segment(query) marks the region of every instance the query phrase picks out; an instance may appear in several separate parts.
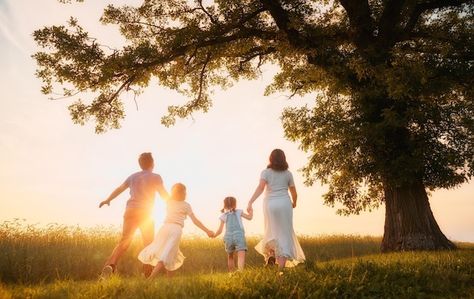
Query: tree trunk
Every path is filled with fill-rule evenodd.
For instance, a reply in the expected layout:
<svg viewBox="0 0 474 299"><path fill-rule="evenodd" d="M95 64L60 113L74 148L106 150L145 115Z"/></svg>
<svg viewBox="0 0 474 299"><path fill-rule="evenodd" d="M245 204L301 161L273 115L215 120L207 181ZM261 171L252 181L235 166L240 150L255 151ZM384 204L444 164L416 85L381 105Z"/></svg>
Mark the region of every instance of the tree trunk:
<svg viewBox="0 0 474 299"><path fill-rule="evenodd" d="M385 218L384 235L381 247L382 252L413 250L430 250L453 249L457 247L450 241L449 241L441 231L432 213L429 203L427 194L422 182L418 182L411 185L398 187L393 187L386 184L384 186L386 213Z"/></svg>

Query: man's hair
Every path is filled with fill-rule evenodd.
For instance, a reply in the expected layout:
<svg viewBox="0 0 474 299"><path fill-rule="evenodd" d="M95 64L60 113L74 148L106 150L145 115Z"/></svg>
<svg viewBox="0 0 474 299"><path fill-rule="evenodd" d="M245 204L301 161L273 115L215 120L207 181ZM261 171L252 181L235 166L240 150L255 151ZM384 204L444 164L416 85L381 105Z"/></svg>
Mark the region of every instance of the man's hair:
<svg viewBox="0 0 474 299"><path fill-rule="evenodd" d="M151 168L153 166L154 162L154 160L151 153L150 152L147 152L140 154L138 161L140 166L142 170L146 170Z"/></svg>

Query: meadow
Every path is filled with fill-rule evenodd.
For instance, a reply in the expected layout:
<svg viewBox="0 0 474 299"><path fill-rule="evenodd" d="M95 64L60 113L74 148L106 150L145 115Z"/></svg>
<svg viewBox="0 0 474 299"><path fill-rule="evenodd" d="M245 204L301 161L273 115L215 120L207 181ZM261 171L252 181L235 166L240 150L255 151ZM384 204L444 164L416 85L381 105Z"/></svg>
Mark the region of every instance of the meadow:
<svg viewBox="0 0 474 299"><path fill-rule="evenodd" d="M212 239L187 237L181 241L181 249L186 257L185 265L171 278L163 276L149 283L140 275L141 267L136 258L141 245L137 238L117 269L120 273L106 280L97 279L103 263L119 236L116 230L109 228L84 229L53 224L46 227L28 225L21 221L11 221L0 224L0 298L227 298L474 298L474 243L458 243L460 250L437 252L409 252L381 254L379 248L381 239L376 237L350 236L301 236L300 241L307 258L306 264L285 271L281 277L274 268L264 268L262 259L253 248L259 238L253 237L248 239L249 249L245 271L230 275L226 270L226 256L221 239Z"/></svg>

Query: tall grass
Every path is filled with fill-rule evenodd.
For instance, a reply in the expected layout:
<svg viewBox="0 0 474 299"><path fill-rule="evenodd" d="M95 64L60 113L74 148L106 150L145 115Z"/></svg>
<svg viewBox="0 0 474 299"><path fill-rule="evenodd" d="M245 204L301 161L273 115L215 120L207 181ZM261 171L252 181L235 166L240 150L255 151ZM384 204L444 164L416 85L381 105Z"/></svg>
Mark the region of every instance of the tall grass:
<svg viewBox="0 0 474 299"><path fill-rule="evenodd" d="M0 281L0 298L222 298L429 298L474 298L474 244L468 243L457 244L463 249L456 251L434 252L410 252L387 254L379 254L380 237L341 236L299 237L308 262L279 276L274 269L262 267L263 260L252 248L259 239L254 237L248 240L249 247L246 271L230 276L226 271L226 256L221 239L183 238L180 247L187 258L173 279L159 278L151 283L140 277L141 267L136 257L142 245L138 237L121 261L118 268L120 275L104 281L96 279L104 261L118 240L119 233L111 228L82 229L78 227L67 227L55 224L45 227L24 224L22 220L0 223Z"/></svg>
<svg viewBox="0 0 474 299"><path fill-rule="evenodd" d="M44 227L33 225L26 225L20 220L3 222L0 226L0 280L5 282L26 283L45 282L60 279L86 280L96 278L104 263L119 239L120 233L112 228L104 228L84 229L54 224ZM338 236L326 237L301 237L300 241L308 260L315 261L325 261L339 258L379 253L380 238L370 237ZM210 239L189 237L182 240L180 246L182 251L186 257L185 263L179 272L184 274L222 272L226 272L226 256L221 239ZM136 258L142 246L141 240L138 236L118 265L118 271L125 276L135 276L140 274L142 268ZM247 265L260 266L263 262L262 258L253 248L258 241L258 237L250 237L248 241Z"/></svg>

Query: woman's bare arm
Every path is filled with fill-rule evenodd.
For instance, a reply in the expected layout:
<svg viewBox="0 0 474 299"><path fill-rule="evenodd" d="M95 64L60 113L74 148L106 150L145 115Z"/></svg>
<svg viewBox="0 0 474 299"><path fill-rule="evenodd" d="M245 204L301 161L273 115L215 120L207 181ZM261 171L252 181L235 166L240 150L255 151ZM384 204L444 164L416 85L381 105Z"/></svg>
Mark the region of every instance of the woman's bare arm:
<svg viewBox="0 0 474 299"><path fill-rule="evenodd" d="M249 201L247 209L248 214L253 213L252 203L262 194L265 189L266 181L262 179L260 179L259 183L256 189L255 189L254 193Z"/></svg>
<svg viewBox="0 0 474 299"><path fill-rule="evenodd" d="M292 200L292 204L293 208L295 208L297 204L297 192L295 186L290 186L289 189L291 196Z"/></svg>

